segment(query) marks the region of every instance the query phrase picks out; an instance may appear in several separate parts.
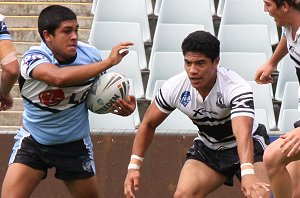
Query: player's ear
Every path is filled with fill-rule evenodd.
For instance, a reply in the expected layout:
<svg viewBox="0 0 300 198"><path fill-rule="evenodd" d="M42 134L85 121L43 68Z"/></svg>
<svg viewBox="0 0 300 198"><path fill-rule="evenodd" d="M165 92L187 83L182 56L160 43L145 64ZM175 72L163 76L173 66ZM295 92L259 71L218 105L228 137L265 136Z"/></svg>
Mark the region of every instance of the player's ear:
<svg viewBox="0 0 300 198"><path fill-rule="evenodd" d="M43 30L43 34L44 40L48 42L51 41L50 33L46 30Z"/></svg>
<svg viewBox="0 0 300 198"><path fill-rule="evenodd" d="M214 65L218 65L220 60L220 57L218 57L214 59L213 62Z"/></svg>
<svg viewBox="0 0 300 198"><path fill-rule="evenodd" d="M284 12L285 10L285 12L289 10L290 6L287 2L284 1L282 5L283 9Z"/></svg>

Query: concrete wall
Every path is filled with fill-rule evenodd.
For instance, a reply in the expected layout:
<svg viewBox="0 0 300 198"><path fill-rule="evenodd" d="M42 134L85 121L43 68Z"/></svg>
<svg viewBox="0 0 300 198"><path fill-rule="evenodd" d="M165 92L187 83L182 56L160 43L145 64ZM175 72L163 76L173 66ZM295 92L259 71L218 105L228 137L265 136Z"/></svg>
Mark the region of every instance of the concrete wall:
<svg viewBox="0 0 300 198"><path fill-rule="evenodd" d="M186 150L192 145L193 136L177 135L161 135L157 134L154 139L146 155L143 165L141 169L142 177L140 185L140 190L136 195L137 198L166 198L173 197L176 188L177 182L181 168L185 160ZM118 198L123 197L123 184L127 171L127 166L129 161L134 134L107 134L92 135L92 139L94 144L94 149L100 193L102 198ZM66 198L70 197L65 187L61 181L54 178L54 171L52 168L48 173L48 177L43 181L40 184L33 194L31 198ZM2 185L3 180L7 167L7 163L13 143L13 134L2 134L0 137L0 185ZM240 191L240 183L235 179L235 187L229 187L223 186L216 192L209 196L209 198L234 198L243 197Z"/></svg>

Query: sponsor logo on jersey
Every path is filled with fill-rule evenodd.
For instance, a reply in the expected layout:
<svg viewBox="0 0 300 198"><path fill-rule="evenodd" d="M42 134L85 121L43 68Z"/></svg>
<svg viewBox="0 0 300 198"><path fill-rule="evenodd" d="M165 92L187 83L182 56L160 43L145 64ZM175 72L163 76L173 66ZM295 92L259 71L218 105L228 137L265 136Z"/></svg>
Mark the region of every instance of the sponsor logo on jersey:
<svg viewBox="0 0 300 198"><path fill-rule="evenodd" d="M224 103L224 98L221 92L217 92L217 95L216 106L220 108L226 108L225 101Z"/></svg>
<svg viewBox="0 0 300 198"><path fill-rule="evenodd" d="M44 91L39 94L39 98L41 103L46 105L47 106L54 106L58 104L65 99L65 96L63 90L59 89L56 89L52 90L48 90Z"/></svg>
<svg viewBox="0 0 300 198"><path fill-rule="evenodd" d="M184 91L181 95L180 102L185 108L187 105L191 100L191 95L189 91Z"/></svg>
<svg viewBox="0 0 300 198"><path fill-rule="evenodd" d="M207 110L203 108L200 108L196 110L192 110L196 113L193 114L193 116L197 116L199 114L200 115L204 115L206 113L217 115L219 114L216 112Z"/></svg>
<svg viewBox="0 0 300 198"><path fill-rule="evenodd" d="M24 61L26 65L30 66L31 65L35 62L42 59L46 59L46 57L40 54L28 54L30 55L26 55L23 59L23 61Z"/></svg>

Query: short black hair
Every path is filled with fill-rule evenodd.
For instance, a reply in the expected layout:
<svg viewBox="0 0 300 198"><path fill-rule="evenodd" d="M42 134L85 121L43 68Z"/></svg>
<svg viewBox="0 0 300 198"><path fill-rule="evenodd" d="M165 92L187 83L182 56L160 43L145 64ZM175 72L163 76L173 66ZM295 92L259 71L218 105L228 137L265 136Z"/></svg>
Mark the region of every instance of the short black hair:
<svg viewBox="0 0 300 198"><path fill-rule="evenodd" d="M273 0L275 3L277 7L278 7L282 6L284 2L285 2L292 7L293 7L297 10L300 11L300 0Z"/></svg>
<svg viewBox="0 0 300 198"><path fill-rule="evenodd" d="M70 9L64 6L58 5L50 5L41 11L41 12L38 19L38 29L40 36L44 42L44 38L43 31L46 30L51 34L54 35L55 31L63 21L72 20L77 20L76 14Z"/></svg>
<svg viewBox="0 0 300 198"><path fill-rule="evenodd" d="M214 36L208 32L204 31L197 31L190 33L183 41L181 47L184 56L187 52L198 52L202 53L212 60L213 61L220 56L220 41Z"/></svg>

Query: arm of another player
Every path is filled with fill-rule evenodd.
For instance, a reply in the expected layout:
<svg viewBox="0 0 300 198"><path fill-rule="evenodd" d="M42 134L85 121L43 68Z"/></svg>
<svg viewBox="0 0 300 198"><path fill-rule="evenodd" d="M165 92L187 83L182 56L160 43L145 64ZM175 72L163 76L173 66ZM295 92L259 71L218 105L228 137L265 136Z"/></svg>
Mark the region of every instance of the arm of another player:
<svg viewBox="0 0 300 198"><path fill-rule="evenodd" d="M0 106L0 110L6 110L12 107L13 105L13 99L10 93L11 90L17 80L18 79L20 70L16 55L16 51L12 44L11 40L1 40L0 43L0 63L2 67L0 87L0 100L1 104Z"/></svg>
<svg viewBox="0 0 300 198"><path fill-rule="evenodd" d="M232 119L232 128L237 141L237 145L238 153L241 165L245 164L241 167L242 179L241 183L243 192L246 197L259 197L263 198L268 196L268 193L261 192L261 190L269 191L269 184L264 183L260 181L256 176L254 172L253 161L254 161L253 156L253 147L252 134L253 118L246 116L239 116Z"/></svg>
<svg viewBox="0 0 300 198"><path fill-rule="evenodd" d="M121 61L123 57L127 55L129 46L134 44L131 42L123 42L113 47L113 48L108 58L102 61L89 64L87 64L83 67L74 66L64 67L57 67L56 65L48 63L43 63L39 65L33 70L32 75L36 80L42 81L50 85L58 87L75 85L83 82L96 76L102 72L117 64Z"/></svg>
<svg viewBox="0 0 300 198"><path fill-rule="evenodd" d="M156 127L169 115L160 111L153 101L147 110L140 126L135 137L133 145L132 154L128 168L128 172L124 184L124 194L126 198L135 198L133 191L137 191L139 188L140 177L141 175L139 169L142 163L143 158L146 152L152 141L155 131Z"/></svg>
<svg viewBox="0 0 300 198"><path fill-rule="evenodd" d="M256 73L255 74L255 81L259 84L263 84L272 83L273 81L272 77L271 76L272 72L276 69L277 65L282 58L287 54L287 43L285 35L284 37L283 35L278 45L277 46L275 51L271 58L263 65L257 69Z"/></svg>

